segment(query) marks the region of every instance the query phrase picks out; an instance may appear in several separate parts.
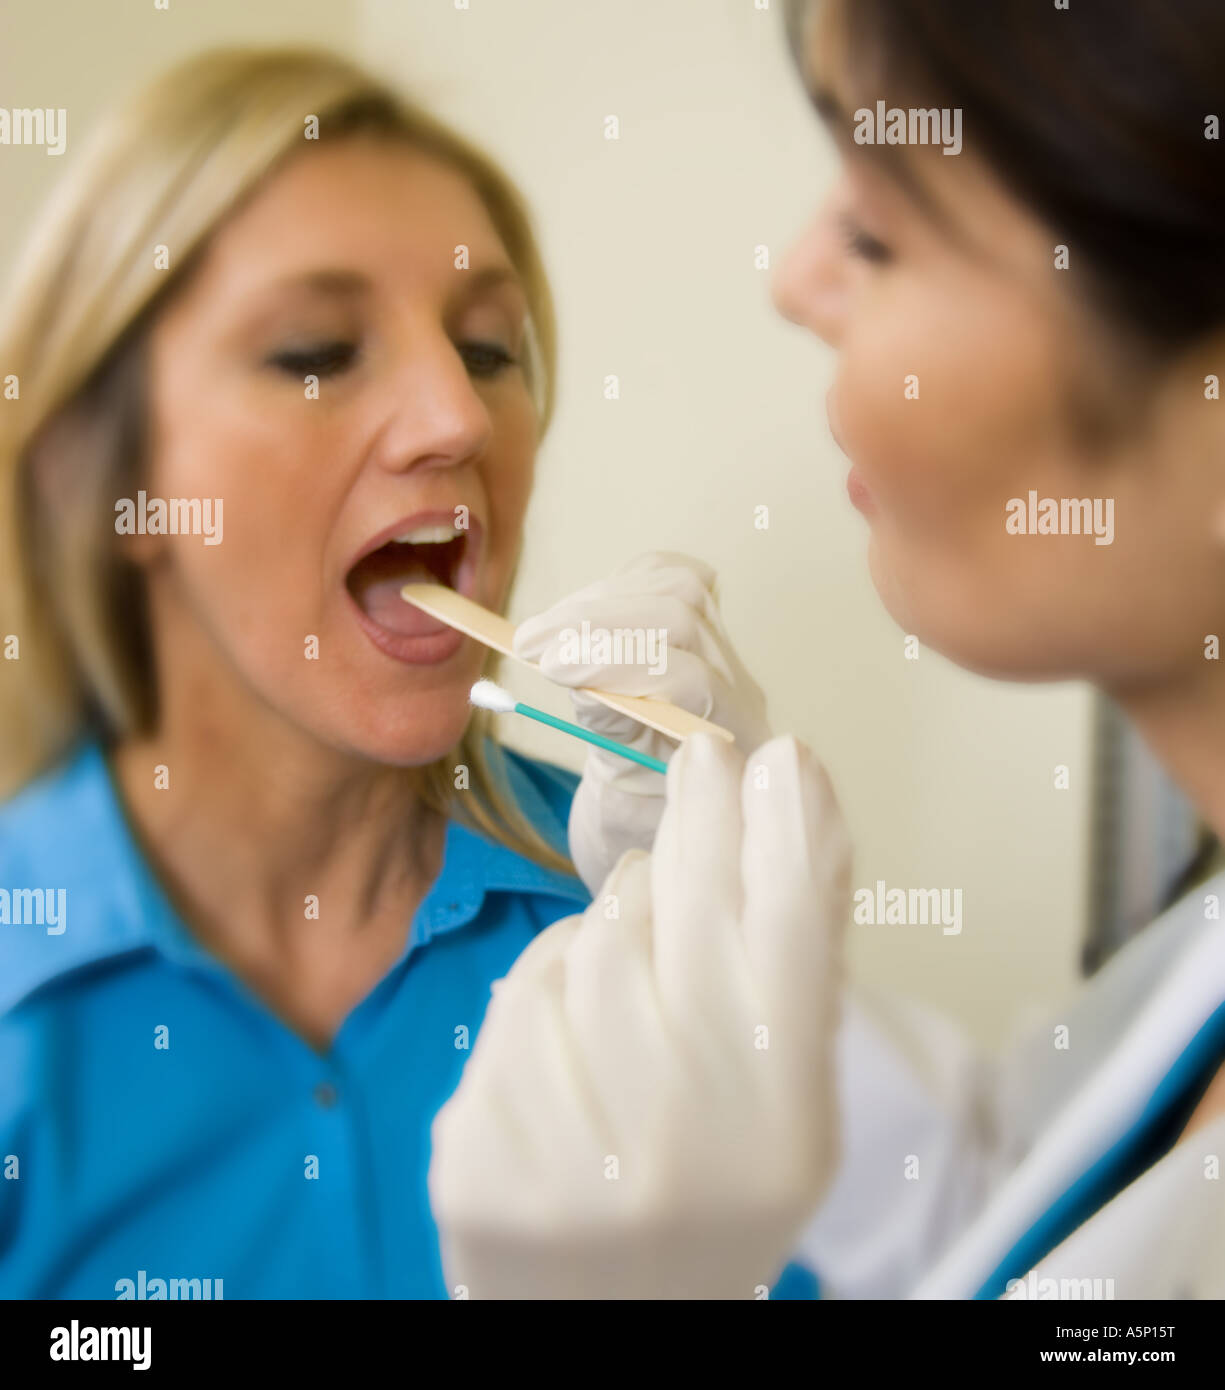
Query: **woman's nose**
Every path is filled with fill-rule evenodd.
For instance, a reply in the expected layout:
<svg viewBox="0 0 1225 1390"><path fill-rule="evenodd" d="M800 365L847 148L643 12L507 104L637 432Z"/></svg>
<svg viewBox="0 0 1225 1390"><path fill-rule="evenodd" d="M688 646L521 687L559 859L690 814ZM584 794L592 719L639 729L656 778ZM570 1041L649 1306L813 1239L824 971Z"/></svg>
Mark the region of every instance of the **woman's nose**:
<svg viewBox="0 0 1225 1390"><path fill-rule="evenodd" d="M847 302L846 270L847 251L839 223L841 199L835 194L784 255L775 272L771 287L774 306L786 318L806 328L832 346L837 347L842 334Z"/></svg>
<svg viewBox="0 0 1225 1390"><path fill-rule="evenodd" d="M378 457L383 466L394 472L412 468L453 466L477 457L488 445L492 430L490 414L458 348L443 334L427 348L420 344L388 381L387 417L379 436Z"/></svg>

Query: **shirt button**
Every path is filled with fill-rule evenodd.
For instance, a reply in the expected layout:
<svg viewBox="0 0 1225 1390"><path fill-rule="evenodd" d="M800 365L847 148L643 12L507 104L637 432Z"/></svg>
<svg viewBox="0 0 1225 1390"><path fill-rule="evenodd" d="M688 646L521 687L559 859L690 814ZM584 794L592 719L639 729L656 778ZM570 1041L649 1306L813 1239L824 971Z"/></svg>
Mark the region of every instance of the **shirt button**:
<svg viewBox="0 0 1225 1390"><path fill-rule="evenodd" d="M337 1103L338 1097L337 1088L331 1082L324 1081L318 1083L314 1088L313 1094L316 1102L323 1108L331 1108Z"/></svg>

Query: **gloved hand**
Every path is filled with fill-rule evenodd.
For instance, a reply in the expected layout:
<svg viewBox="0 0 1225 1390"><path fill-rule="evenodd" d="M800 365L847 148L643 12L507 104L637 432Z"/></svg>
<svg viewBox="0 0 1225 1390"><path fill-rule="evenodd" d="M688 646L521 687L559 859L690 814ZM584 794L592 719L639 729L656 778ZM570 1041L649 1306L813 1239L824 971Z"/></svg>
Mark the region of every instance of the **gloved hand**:
<svg viewBox="0 0 1225 1390"><path fill-rule="evenodd" d="M720 617L714 595L715 572L701 561L679 554L658 552L642 555L606 579L593 583L519 625L513 642L516 655L538 662L547 676L561 684L664 699L731 730L744 753L769 739L764 696L735 654ZM658 773L595 747L589 752L569 817L569 848L578 873L593 894L626 848L650 848L664 808L663 780ZM667 633L666 671L653 675L646 664L566 664L564 632L581 633L584 620L592 630L657 629ZM577 723L665 761L676 751L676 742L576 691L571 695Z"/></svg>
<svg viewBox="0 0 1225 1390"><path fill-rule="evenodd" d="M545 928L497 984L457 1090L434 1119L429 1188L449 1288L455 1296L506 1298L750 1298L775 1281L833 1174L836 1157L833 1052L849 881L849 842L826 775L811 753L790 737L773 740L745 761L721 740L697 734L678 749L667 774L667 802L652 855L633 850L621 860L588 911Z"/></svg>

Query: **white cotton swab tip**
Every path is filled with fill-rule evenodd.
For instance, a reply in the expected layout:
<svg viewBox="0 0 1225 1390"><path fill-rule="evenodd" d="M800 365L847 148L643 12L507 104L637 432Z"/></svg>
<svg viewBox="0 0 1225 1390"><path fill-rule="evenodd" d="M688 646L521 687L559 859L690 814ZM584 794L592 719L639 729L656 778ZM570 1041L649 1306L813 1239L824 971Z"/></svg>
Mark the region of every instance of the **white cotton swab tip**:
<svg viewBox="0 0 1225 1390"><path fill-rule="evenodd" d="M489 679L480 679L471 688L469 697L471 705L498 713L517 713L560 730L580 739L661 773L666 773L666 765L661 760L516 700L512 694Z"/></svg>
<svg viewBox="0 0 1225 1390"><path fill-rule="evenodd" d="M512 694L491 680L481 678L470 689L470 703L475 706L500 713L515 713L517 701Z"/></svg>

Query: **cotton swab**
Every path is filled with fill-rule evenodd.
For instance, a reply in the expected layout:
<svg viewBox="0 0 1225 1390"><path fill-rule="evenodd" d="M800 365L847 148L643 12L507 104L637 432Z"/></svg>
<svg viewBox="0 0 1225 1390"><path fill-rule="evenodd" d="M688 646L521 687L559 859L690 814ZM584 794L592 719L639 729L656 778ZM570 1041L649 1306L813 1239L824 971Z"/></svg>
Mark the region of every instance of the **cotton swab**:
<svg viewBox="0 0 1225 1390"><path fill-rule="evenodd" d="M661 773L666 773L666 764L658 759L516 700L512 694L491 680L481 678L471 687L470 704L498 713L519 713Z"/></svg>

